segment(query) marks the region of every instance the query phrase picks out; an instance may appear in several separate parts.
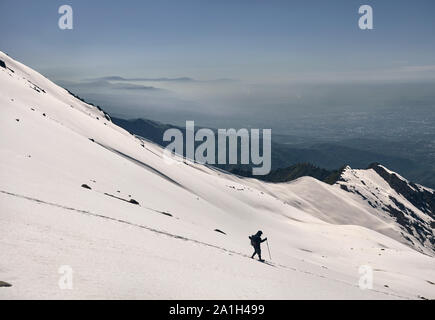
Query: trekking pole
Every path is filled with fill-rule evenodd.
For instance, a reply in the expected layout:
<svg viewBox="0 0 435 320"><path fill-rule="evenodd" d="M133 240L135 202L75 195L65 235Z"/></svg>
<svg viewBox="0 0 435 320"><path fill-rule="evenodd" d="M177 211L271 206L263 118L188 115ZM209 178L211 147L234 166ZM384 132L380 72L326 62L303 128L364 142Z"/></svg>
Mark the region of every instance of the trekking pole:
<svg viewBox="0 0 435 320"><path fill-rule="evenodd" d="M269 246L268 241L268 239L266 242L267 246L270 259L271 260L272 260Z"/></svg>

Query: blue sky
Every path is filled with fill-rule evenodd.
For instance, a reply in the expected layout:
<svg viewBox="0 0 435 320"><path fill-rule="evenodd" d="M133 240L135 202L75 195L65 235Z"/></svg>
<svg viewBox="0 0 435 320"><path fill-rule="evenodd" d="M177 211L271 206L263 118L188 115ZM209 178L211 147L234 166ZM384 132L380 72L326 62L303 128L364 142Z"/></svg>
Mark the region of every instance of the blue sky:
<svg viewBox="0 0 435 320"><path fill-rule="evenodd" d="M225 78L250 79L254 78L285 77L297 72L346 72L367 69L386 69L400 66L435 65L435 2L431 0L403 1L361 1L347 0L315 1L311 0L281 1L230 0L226 1L164 1L139 1L131 0L121 1L95 0L55 1L1 0L0 7L3 16L0 21L1 39L0 49L54 78L99 76L110 75L162 77L188 76L202 79ZM57 27L58 7L63 4L70 4L74 10L74 31L64 31ZM363 4L373 5L375 30L363 31L358 28L358 7Z"/></svg>

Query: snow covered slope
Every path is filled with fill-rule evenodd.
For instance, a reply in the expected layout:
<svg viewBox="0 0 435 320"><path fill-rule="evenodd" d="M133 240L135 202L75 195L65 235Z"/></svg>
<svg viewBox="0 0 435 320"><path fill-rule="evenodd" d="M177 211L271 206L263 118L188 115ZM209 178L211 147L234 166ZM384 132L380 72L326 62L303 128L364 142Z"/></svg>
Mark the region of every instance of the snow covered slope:
<svg viewBox="0 0 435 320"><path fill-rule="evenodd" d="M347 167L336 184L342 189L355 195L355 197L364 203L369 204L371 208L368 208L372 213L387 222L394 223L404 242L419 251L433 255L435 251L435 235L434 231L435 223L435 195L433 190L421 186L410 182L396 173L391 171L379 164L372 164L369 169L363 170L355 170Z"/></svg>
<svg viewBox="0 0 435 320"><path fill-rule="evenodd" d="M38 73L0 52L0 60L5 62L6 68L0 67L0 280L12 284L8 288L0 287L0 299L35 298L79 299L111 298L175 298L194 299L219 298L289 299L293 298L402 299L435 298L434 257L418 252L402 242L396 223L377 216L361 199L337 186L330 186L310 178L303 178L287 184L269 184L252 179L244 179L178 158L171 164L164 161L161 148L149 142L140 140L113 124L104 112L79 100ZM269 263L263 264L250 259L252 251L247 237L261 228L268 238L273 260ZM59 287L59 267L67 265L73 269L73 290L64 290ZM373 289L359 289L359 267L369 265L373 271ZM263 257L268 258L267 249L263 248Z"/></svg>

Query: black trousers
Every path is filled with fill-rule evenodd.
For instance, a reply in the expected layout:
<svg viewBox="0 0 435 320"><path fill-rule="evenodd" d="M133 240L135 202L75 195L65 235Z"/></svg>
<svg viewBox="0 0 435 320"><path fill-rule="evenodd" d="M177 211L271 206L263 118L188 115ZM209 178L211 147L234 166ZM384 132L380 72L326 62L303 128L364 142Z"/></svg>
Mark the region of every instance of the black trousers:
<svg viewBox="0 0 435 320"><path fill-rule="evenodd" d="M252 256L252 258L257 254L260 260L261 258L261 250L260 246L254 246L254 250L255 250Z"/></svg>

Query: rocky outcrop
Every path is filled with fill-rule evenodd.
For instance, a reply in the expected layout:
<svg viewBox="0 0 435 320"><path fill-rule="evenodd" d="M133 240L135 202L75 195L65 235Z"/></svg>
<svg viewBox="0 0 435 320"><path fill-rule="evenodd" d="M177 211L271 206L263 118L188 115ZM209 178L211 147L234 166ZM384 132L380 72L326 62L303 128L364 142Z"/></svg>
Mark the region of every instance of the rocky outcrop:
<svg viewBox="0 0 435 320"><path fill-rule="evenodd" d="M418 185L400 177L393 172L387 170L382 166L376 163L369 165L369 168L375 170L390 186L390 187L403 196L418 209L435 219L435 194L432 190Z"/></svg>

